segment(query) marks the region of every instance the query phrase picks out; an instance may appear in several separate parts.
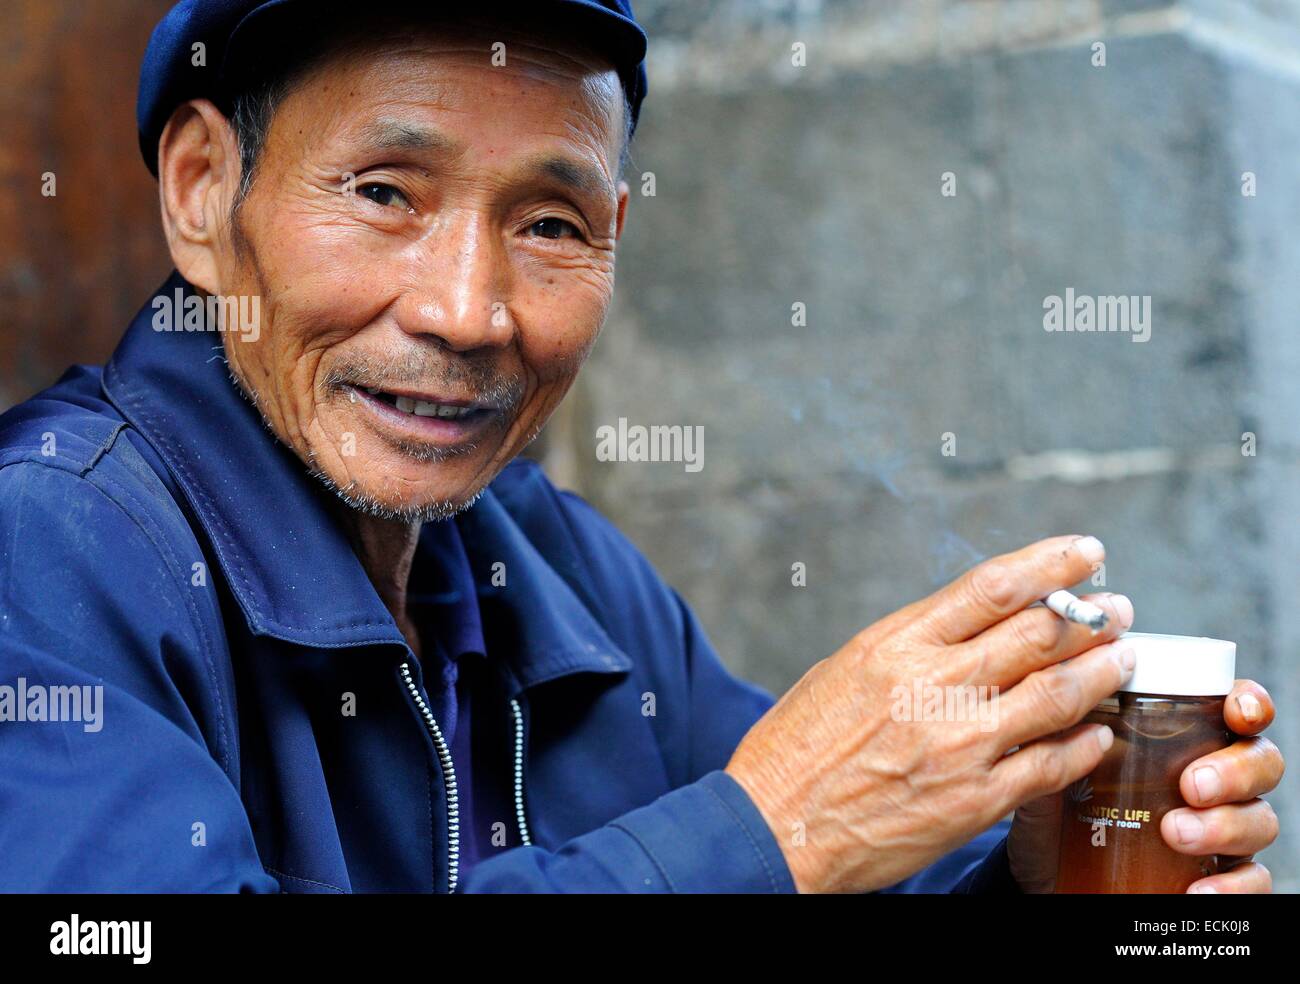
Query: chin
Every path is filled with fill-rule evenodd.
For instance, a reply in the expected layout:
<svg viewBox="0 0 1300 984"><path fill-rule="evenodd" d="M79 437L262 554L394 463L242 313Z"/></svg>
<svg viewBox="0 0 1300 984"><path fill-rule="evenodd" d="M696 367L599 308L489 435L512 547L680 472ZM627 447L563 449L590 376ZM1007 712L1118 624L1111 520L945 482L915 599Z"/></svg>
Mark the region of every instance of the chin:
<svg viewBox="0 0 1300 984"><path fill-rule="evenodd" d="M355 454L341 458L331 448L328 457L318 452L310 455L313 474L350 507L368 516L399 521L428 521L448 518L472 506L495 475L490 463L499 446L496 441L477 442L452 448L418 443L395 445L390 435L360 434L356 442Z"/></svg>
<svg viewBox="0 0 1300 984"><path fill-rule="evenodd" d="M393 482L377 483L350 481L344 484L322 473L315 473L317 477L348 506L368 516L382 519L409 522L437 521L451 517L470 508L486 489L488 482L482 482L467 490L461 482L434 480L425 475L423 480L405 484L406 491L397 491ZM424 470L446 468L445 463L425 465Z"/></svg>
<svg viewBox="0 0 1300 984"><path fill-rule="evenodd" d="M369 516L401 521L427 521L448 518L472 506L495 475L492 462L502 449L504 419L499 418L449 434L402 427L347 405L344 413L329 422L329 448L313 447L308 453L314 475L351 507Z"/></svg>

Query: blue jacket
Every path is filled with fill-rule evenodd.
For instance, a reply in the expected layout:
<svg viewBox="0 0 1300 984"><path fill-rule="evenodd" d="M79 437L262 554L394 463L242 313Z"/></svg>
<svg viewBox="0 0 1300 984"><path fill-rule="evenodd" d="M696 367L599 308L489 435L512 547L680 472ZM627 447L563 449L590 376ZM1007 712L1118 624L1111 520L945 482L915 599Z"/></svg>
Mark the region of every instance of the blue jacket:
<svg viewBox="0 0 1300 984"><path fill-rule="evenodd" d="M474 572L493 673L486 692L474 695L475 771L494 774L513 807L504 835L512 848L481 861L456 885L449 860L448 792L437 748L412 695L423 692L422 671L334 519L336 502L272 435L232 384L214 333L153 331L147 304L105 367L72 367L56 385L0 416L0 684L13 689L0 721L0 891L790 892L795 889L777 840L741 787L722 770L743 735L774 701L770 694L727 673L690 608L623 535L578 495L555 488L536 464L519 458L504 469L474 506L456 517ZM897 888L901 890L1008 889L1002 825ZM27 688L103 687L100 725L13 720L19 678ZM341 695L352 695L357 713L340 713ZM497 562L505 564L506 585L492 584ZM175 273L160 292L189 286Z"/></svg>

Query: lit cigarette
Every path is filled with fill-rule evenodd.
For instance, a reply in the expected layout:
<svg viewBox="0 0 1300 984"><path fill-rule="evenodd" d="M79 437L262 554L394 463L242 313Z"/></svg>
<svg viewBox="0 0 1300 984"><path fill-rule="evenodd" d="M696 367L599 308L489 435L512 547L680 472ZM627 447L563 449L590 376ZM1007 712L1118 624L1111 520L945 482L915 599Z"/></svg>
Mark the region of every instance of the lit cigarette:
<svg viewBox="0 0 1300 984"><path fill-rule="evenodd" d="M1107 613L1096 605L1080 599L1068 591L1063 589L1052 592L1043 601L1044 605L1058 615L1070 621L1087 626L1095 632L1104 628L1108 621Z"/></svg>

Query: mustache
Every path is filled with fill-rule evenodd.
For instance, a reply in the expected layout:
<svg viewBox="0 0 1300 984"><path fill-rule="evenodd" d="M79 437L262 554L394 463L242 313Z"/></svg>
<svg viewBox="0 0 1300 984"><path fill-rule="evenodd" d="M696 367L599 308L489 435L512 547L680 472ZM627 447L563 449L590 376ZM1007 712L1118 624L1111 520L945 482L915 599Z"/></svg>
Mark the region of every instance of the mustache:
<svg viewBox="0 0 1300 984"><path fill-rule="evenodd" d="M342 392L349 387L372 388L408 387L451 390L472 400L494 406L505 412L514 411L522 400L527 385L523 374L500 374L492 366L441 361L424 352L414 352L398 357L352 356L329 368L320 385L327 396Z"/></svg>

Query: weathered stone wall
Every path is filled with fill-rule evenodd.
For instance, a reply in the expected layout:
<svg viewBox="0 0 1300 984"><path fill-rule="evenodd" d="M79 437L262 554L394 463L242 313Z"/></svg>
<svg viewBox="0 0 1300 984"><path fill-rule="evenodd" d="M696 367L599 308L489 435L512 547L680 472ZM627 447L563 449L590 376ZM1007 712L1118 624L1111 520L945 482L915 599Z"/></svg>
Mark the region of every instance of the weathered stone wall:
<svg viewBox="0 0 1300 984"><path fill-rule="evenodd" d="M676 2L640 0L652 37L650 90L629 176L634 196L619 259L618 301L589 365L545 437L547 467L611 516L694 606L734 671L780 692L862 626L939 585L976 559L1057 532L1094 533L1108 545L1107 587L1133 597L1139 630L1211 635L1238 640L1240 674L1264 681L1280 703L1275 739L1300 763L1300 605L1299 334L1293 304L1300 271L1300 11L1290 2L1179 2ZM598 462L595 428L627 421L704 427L704 465ZM1150 296L1150 334L1045 332L1044 299L1070 288L1080 294ZM1275 796L1284 836L1266 856L1280 889L1300 888L1300 799L1287 787ZM807 564L807 587L791 586L793 563ZM792 325L794 304L806 305L807 325ZM806 66L792 65L794 43L805 45ZM653 173L655 196L641 195L643 174ZM1255 435L1255 455L1243 454L1243 433Z"/></svg>

